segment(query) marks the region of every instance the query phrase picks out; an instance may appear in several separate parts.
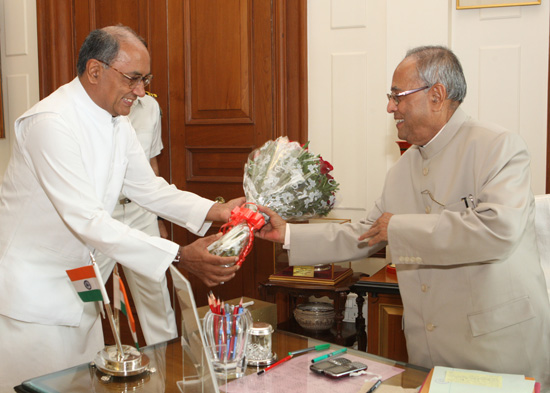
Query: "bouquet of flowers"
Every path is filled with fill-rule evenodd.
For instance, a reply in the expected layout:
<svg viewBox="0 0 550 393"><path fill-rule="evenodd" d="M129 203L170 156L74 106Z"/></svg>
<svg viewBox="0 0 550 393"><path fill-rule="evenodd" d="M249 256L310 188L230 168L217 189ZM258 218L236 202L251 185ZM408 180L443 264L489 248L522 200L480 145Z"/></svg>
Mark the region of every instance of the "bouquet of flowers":
<svg viewBox="0 0 550 393"><path fill-rule="evenodd" d="M270 208L287 221L308 219L327 215L335 204L335 195L339 185L329 173L333 169L332 165L307 149L307 144L302 147L296 142L289 142L288 137L279 137L278 139L266 142L263 146L253 151L245 164L243 186L247 201L245 205L233 210L230 221L222 227L224 235L208 247L210 253L223 256L240 256L238 264L242 262L251 249L255 231L260 229L265 223L265 217L257 211L256 205L262 205Z"/></svg>

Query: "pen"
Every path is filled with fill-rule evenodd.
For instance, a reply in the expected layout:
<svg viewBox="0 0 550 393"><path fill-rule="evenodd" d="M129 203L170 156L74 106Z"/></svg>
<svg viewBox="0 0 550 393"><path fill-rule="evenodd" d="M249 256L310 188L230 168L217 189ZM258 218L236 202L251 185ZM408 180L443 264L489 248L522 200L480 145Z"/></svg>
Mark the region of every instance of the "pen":
<svg viewBox="0 0 550 393"><path fill-rule="evenodd" d="M366 393L372 393L378 388L382 381L380 378Z"/></svg>
<svg viewBox="0 0 550 393"><path fill-rule="evenodd" d="M243 299L242 296L239 305L235 306L232 312L233 317L234 316L232 320L233 322L231 334L230 346L231 354L231 358L234 359L235 353L235 336L237 332L237 324L239 320L239 319L237 315L239 314L239 310L242 304Z"/></svg>
<svg viewBox="0 0 550 393"><path fill-rule="evenodd" d="M470 194L468 195L468 199L469 199L472 206L472 208L476 208L476 205L472 194Z"/></svg>
<svg viewBox="0 0 550 393"><path fill-rule="evenodd" d="M466 208L472 207L470 208L474 209L477 207L473 196L474 195L470 194L466 197L461 198L461 199L465 204ZM468 201L469 199L470 203L468 203Z"/></svg>
<svg viewBox="0 0 550 393"><path fill-rule="evenodd" d="M293 355L291 356L308 352L315 350L319 351L322 350L331 348L329 343L326 344L321 344L316 346L303 349L291 352L288 352L288 355Z"/></svg>
<svg viewBox="0 0 550 393"><path fill-rule="evenodd" d="M256 374L259 375L260 375L271 369L276 366L291 359L293 355L289 355L284 358L280 360L272 365L268 367L263 370L261 370Z"/></svg>
<svg viewBox="0 0 550 393"><path fill-rule="evenodd" d="M314 363L339 354L344 353L347 351L347 348L343 348L341 349L328 354L323 355L319 357L312 359L311 362Z"/></svg>

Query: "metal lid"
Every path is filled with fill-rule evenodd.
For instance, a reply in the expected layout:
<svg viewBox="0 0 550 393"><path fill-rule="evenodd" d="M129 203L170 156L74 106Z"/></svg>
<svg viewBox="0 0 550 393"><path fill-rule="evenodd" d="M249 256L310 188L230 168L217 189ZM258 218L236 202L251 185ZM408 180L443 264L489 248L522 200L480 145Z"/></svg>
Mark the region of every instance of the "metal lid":
<svg viewBox="0 0 550 393"><path fill-rule="evenodd" d="M273 329L271 325L269 323L261 322L253 322L253 324L250 330L250 334L253 335L267 335L273 333Z"/></svg>

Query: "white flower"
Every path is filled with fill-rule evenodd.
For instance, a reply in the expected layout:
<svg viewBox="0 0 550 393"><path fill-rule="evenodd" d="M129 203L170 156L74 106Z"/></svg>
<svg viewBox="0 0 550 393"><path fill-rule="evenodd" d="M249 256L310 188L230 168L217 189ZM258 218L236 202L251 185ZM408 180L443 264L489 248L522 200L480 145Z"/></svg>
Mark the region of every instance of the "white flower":
<svg viewBox="0 0 550 393"><path fill-rule="evenodd" d="M296 142L289 142L287 137L281 137L273 141L269 141L251 153L244 169L243 187L248 203L267 206L276 212L285 220L304 219L327 215L334 205L336 192L339 184L327 173L321 173L321 165L322 159L303 148ZM208 247L209 251L216 255L232 256L240 254L242 249L249 243L250 230L246 224L238 224Z"/></svg>

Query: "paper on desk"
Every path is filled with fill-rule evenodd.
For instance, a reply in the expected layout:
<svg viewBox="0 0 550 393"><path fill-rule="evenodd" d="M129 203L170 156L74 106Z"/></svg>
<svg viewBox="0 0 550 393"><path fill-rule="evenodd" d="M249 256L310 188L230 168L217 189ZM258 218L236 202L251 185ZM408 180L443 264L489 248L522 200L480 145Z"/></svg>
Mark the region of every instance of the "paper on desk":
<svg viewBox="0 0 550 393"><path fill-rule="evenodd" d="M491 373L473 370L458 369L435 366L433 375L430 386L429 393L470 393L475 390L476 393L532 393L534 387L535 381L525 379L524 375L503 374Z"/></svg>
<svg viewBox="0 0 550 393"><path fill-rule="evenodd" d="M298 356L260 375L252 374L231 382L226 386L219 387L221 392L255 393L260 392L275 393L293 393L297 392L312 393L333 393L342 391L349 392L358 392L367 380L388 379L404 371L403 369L349 354L342 356L351 360L367 364L369 374L352 377L343 377L336 380L310 371L311 359L319 356L318 352Z"/></svg>

